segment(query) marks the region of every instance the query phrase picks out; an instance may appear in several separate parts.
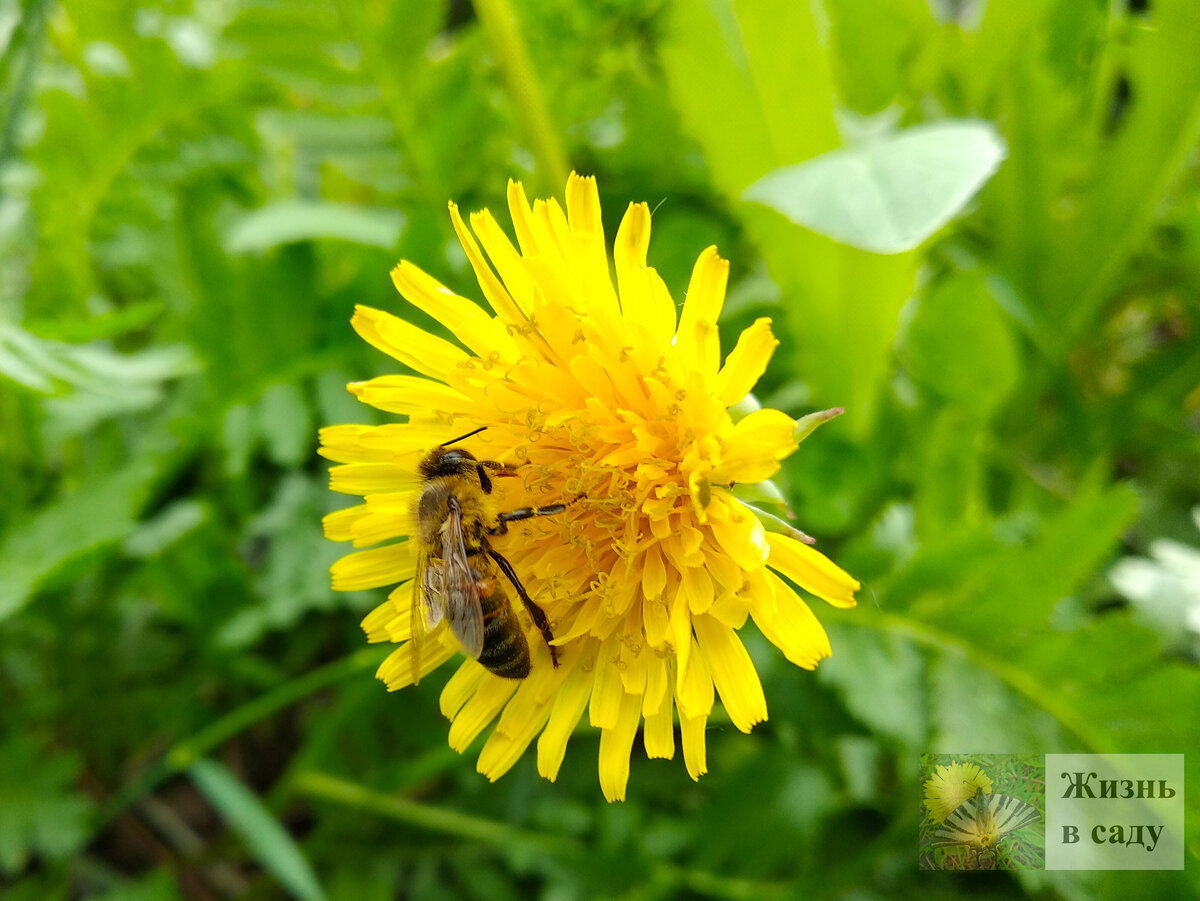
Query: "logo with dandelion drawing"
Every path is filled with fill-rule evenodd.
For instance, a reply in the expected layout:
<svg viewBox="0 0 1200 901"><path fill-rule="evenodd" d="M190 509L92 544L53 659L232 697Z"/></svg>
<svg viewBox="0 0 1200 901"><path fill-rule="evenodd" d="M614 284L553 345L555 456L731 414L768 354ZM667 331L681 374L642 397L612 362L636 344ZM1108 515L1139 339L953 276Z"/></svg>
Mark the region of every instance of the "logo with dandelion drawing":
<svg viewBox="0 0 1200 901"><path fill-rule="evenodd" d="M1044 768L1041 757L1014 755L957 755L923 757L924 771L920 853L921 869L1039 869L1044 867L1045 845L1043 830L1034 826L1043 822Z"/></svg>
<svg viewBox="0 0 1200 901"><path fill-rule="evenodd" d="M787 522L781 491L769 481L805 437L843 411L837 407L794 419L780 410L760 407L751 393L778 343L765 317L748 326L722 359L717 323L730 267L711 246L699 254L680 309L647 259L651 211L646 203L629 204L608 255L595 179L571 175L564 208L555 199L529 202L519 182L507 190L516 244L486 210L463 219L451 203L450 218L489 310L442 285L411 262L403 261L391 273L400 294L457 339L448 341L387 312L359 306L351 324L368 343L402 363L407 371L349 384L359 401L404 419L383 425L336 425L321 430L322 454L335 462L330 487L364 501L325 517L326 535L359 548L333 565L333 588L345 591L397 586L362 623L369 641L397 644L377 673L391 691L413 684L462 651L466 657L440 694L451 746L462 753L490 726L476 768L493 781L510 769L535 740L538 772L554 781L574 729L583 715L599 733L599 782L607 800L624 799L637 733L649 758L672 758L679 742L687 771L695 780L706 771L706 726L718 697L734 727L744 732L768 718L763 688L738 631L749 619L793 664L810 669L831 653L829 640L802 592L839 607L853 607L859 583L813 547L814 541Z"/></svg>

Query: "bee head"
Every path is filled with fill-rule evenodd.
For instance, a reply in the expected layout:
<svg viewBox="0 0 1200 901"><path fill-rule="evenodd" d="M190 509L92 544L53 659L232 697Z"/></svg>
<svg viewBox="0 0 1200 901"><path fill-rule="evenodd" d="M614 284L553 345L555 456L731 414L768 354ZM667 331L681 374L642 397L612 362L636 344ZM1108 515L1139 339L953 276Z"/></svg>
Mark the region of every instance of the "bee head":
<svg viewBox="0 0 1200 901"><path fill-rule="evenodd" d="M422 479L427 480L434 478L453 476L478 478L478 459L466 449L439 446L431 451L421 462L419 469Z"/></svg>

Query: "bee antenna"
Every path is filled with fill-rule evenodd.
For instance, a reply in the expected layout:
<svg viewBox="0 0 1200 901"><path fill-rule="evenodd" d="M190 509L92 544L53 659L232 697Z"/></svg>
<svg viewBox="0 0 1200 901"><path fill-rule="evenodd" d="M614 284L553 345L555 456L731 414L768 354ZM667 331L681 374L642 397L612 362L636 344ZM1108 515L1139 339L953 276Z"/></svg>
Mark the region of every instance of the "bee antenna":
<svg viewBox="0 0 1200 901"><path fill-rule="evenodd" d="M443 443L438 446L445 447L454 444L473 436L487 429L487 426L483 426L449 441Z"/></svg>

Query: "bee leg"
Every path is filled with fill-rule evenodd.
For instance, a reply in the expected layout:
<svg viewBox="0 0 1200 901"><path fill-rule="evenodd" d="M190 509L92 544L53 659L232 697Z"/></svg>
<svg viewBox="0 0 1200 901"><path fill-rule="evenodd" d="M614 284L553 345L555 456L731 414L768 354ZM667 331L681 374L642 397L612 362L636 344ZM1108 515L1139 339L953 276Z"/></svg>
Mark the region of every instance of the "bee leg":
<svg viewBox="0 0 1200 901"><path fill-rule="evenodd" d="M556 669L559 665L556 647L551 643L554 639L546 614L531 598L517 576L510 563L499 553L488 547L486 552L497 564L516 590L534 623L538 628L546 643L551 655L553 665Z"/></svg>
<svg viewBox="0 0 1200 901"><path fill-rule="evenodd" d="M571 505L582 499L586 495L580 494L569 501L541 506L526 507L499 513L497 517L497 525L488 531L492 534L507 534L507 523L514 522L541 516L557 515L565 511Z"/></svg>
<svg viewBox="0 0 1200 901"><path fill-rule="evenodd" d="M568 506L565 502L537 507L527 507L500 513L497 518L497 525L491 530L492 534L507 534L507 523L519 521L539 516L555 515L564 512Z"/></svg>
<svg viewBox="0 0 1200 901"><path fill-rule="evenodd" d="M505 477L518 475L516 468L508 464L503 464L496 461L484 460L478 462L476 467L481 486L486 495L492 493L492 482L489 469L494 476Z"/></svg>

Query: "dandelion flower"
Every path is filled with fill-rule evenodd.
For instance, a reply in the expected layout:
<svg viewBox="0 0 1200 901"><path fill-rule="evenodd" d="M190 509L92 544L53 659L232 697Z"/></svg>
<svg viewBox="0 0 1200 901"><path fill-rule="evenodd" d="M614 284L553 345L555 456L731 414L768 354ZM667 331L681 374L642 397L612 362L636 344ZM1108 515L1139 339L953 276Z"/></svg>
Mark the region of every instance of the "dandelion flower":
<svg viewBox="0 0 1200 901"><path fill-rule="evenodd" d="M522 680L501 678L468 657L440 695L451 746L461 753L491 725L477 768L493 781L509 770L536 738L538 772L555 780L570 736L583 715L599 732L599 780L606 799L624 799L637 728L650 758L673 758L678 734L686 769L694 780L706 771L705 727L717 696L737 729L747 732L768 715L757 671L737 633L749 616L792 663L810 669L831 652L827 636L795 586L836 606L851 607L860 584L804 541L801 533L766 530L763 516L736 495L770 478L814 426L840 412L836 409L796 420L775 409L757 409L737 417L776 346L767 318L752 323L722 362L717 327L729 266L711 247L698 256L680 315L661 277L646 263L651 217L646 203L631 203L615 236L613 285L595 180L572 174L567 184L565 209L554 199L529 203L519 182L507 186L516 247L487 210L470 215L470 231L453 203L449 216L491 311L450 291L409 261L392 270L393 284L410 303L447 327L458 343L434 336L386 312L359 306L351 324L365 340L412 371L350 384L359 400L406 420L379 426L340 425L322 429L322 454L334 461L331 488L365 500L325 518L326 535L362 547L333 565L334 588L352 590L399 585L362 623L370 641L399 644L377 672L390 690L405 687L461 650L447 629L431 631L415 658L412 637L414 541L397 541L413 534L418 462L430 449L484 426L460 445L477 457L516 467L518 477L494 480L494 512L571 501L564 513L523 521L490 539L549 618L559 663L511 591L532 655L532 672Z"/></svg>
<svg viewBox="0 0 1200 901"><path fill-rule="evenodd" d="M979 792L990 793L992 789L992 783L979 766L969 763L965 764L952 761L950 765L938 765L933 776L926 781L924 805L929 809L933 823L940 824L955 810L965 802L975 797Z"/></svg>

